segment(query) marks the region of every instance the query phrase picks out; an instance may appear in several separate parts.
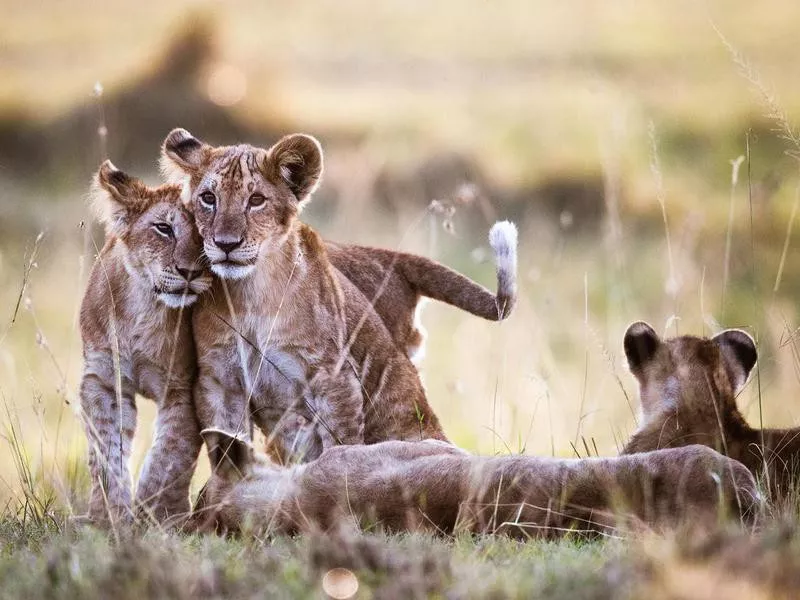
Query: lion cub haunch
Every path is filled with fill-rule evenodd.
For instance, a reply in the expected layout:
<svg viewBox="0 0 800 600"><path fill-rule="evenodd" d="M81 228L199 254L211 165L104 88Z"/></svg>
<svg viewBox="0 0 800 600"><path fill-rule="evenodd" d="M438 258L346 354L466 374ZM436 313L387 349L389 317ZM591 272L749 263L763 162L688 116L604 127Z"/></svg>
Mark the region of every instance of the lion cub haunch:
<svg viewBox="0 0 800 600"><path fill-rule="evenodd" d="M736 396L742 390L757 360L755 341L744 331L733 329L726 330L710 338L683 336L662 340L648 323L638 322L629 326L624 339L624 347L630 369L639 384L643 417L641 424L623 450L627 453L682 446L692 443L707 445L746 465L752 473L767 480L772 497L779 500L791 490L800 472L800 429L758 429L750 427L736 406Z"/></svg>
<svg viewBox="0 0 800 600"><path fill-rule="evenodd" d="M440 425L428 402L415 367L397 345L369 300L331 264L325 242L309 227L300 221L299 214L318 184L322 173L322 151L316 139L300 134L287 136L267 150L245 145L211 148L179 129L164 143L175 169L180 169L187 181L186 200L194 215L211 270L218 275L211 292L200 299L193 313L193 328L198 350L199 374L195 397L200 425L234 431L248 431L250 420L263 430L276 454L285 459L312 459L331 445L369 443L390 439L446 439Z"/></svg>
<svg viewBox="0 0 800 600"><path fill-rule="evenodd" d="M210 277L200 268L201 244L190 213L180 204L180 187L172 185L150 188L105 162L95 177L91 193L93 206L106 228L106 242L92 269L80 311L80 328L83 344L84 368L80 388L82 414L89 443L89 463L92 482L88 518L97 523L133 519L129 462L136 423L136 393L157 401L158 411L154 439L143 467L137 488L136 507L160 521L189 511L189 483L201 445L191 394L196 364L187 309L210 285Z"/></svg>
<svg viewBox="0 0 800 600"><path fill-rule="evenodd" d="M618 528L646 526L659 529L686 523L710 526L725 517L755 519L760 506L753 475L742 465L702 445L613 458L559 459L521 456L475 457L437 441L385 442L368 446L342 446L328 449L314 462L294 467L279 467L257 454L247 442L221 431L207 430L203 432L213 471L194 509L193 521L201 530L288 534L310 530L377 526L390 531L411 531L497 533L520 537L558 537L567 532L611 533Z"/></svg>
<svg viewBox="0 0 800 600"><path fill-rule="evenodd" d="M440 263L421 256L391 250L325 241L327 255L332 265L362 292L371 303L389 331L394 341L415 363L423 359L425 348L425 331L420 322L421 305L419 300L424 297L444 302L487 320L502 321L511 314L517 299L517 231L513 223L497 222L490 231L489 242L495 260L497 292L493 293L477 283ZM169 134L162 147L161 165L166 178L173 183L185 185L188 196L192 194L202 178L202 167L211 157L228 151L229 147L213 147L196 139L186 130L176 129ZM317 170L316 178L321 177L322 164L321 160L310 164Z"/></svg>

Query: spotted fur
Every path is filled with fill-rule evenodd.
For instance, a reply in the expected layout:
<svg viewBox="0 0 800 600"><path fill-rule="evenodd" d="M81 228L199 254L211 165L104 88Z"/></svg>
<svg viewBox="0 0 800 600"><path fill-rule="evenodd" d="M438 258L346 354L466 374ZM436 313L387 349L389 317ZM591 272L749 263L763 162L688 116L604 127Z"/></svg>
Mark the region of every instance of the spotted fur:
<svg viewBox="0 0 800 600"><path fill-rule="evenodd" d="M106 242L94 265L81 306L80 325L83 344L84 370L80 388L81 405L89 444L89 461L92 483L88 517L98 524L131 520L137 510L159 521L187 513L189 483L201 444L192 401L192 388L196 367L188 308L210 285L211 278L201 266L201 242L195 230L192 217L180 201L181 187L172 185L150 188L105 162L95 177L91 194L93 206L107 229ZM133 506L129 462L136 423L136 393L155 400L158 407L154 439L141 472Z"/></svg>

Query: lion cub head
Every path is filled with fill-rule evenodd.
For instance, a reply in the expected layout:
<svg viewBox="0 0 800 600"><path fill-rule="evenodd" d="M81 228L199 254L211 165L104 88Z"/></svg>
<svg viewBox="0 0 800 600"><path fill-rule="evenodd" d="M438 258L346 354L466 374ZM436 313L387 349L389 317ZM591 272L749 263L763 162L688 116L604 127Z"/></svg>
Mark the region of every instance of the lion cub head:
<svg viewBox="0 0 800 600"><path fill-rule="evenodd" d="M184 129L175 129L166 138L162 151L162 168L168 180L184 184L185 204L193 211L212 271L224 279L240 279L251 275L260 257L279 250L295 223L297 216L320 180L323 164L321 146L315 138L300 133L284 137L268 150L246 145L213 147L195 138Z"/></svg>
<svg viewBox="0 0 800 600"><path fill-rule="evenodd" d="M191 305L211 286L211 277L202 268L202 244L194 225L193 217L180 201L181 190L179 186L167 185L153 188L119 170L109 161L105 161L94 178L91 194L93 208L105 226L108 242L120 246L128 274L154 293L157 300L172 308Z"/></svg>
<svg viewBox="0 0 800 600"><path fill-rule="evenodd" d="M629 327L624 338L624 348L630 369L639 383L643 421L624 449L624 454L694 444L703 444L727 453L727 445L741 438L740 433L749 428L736 405L736 395L740 392L757 360L755 341L744 331L733 329L726 330L709 339L690 336L684 336L662 340L648 324L638 321Z"/></svg>

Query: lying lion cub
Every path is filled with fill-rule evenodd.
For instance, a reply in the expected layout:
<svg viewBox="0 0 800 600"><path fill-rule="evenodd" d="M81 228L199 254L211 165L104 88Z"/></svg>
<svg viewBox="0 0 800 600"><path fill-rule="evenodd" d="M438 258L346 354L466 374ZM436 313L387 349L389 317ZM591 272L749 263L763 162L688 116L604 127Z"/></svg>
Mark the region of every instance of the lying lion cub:
<svg viewBox="0 0 800 600"><path fill-rule="evenodd" d="M629 326L624 339L624 347L630 369L639 382L643 421L622 452L630 453L695 444L707 445L745 464L755 475L766 478L772 498L780 499L793 490L800 474L800 429L756 429L749 426L736 406L736 396L742 390L758 358L754 340L744 331L733 329L725 330L709 339L691 336L684 336L662 340L648 324L639 321Z"/></svg>
<svg viewBox="0 0 800 600"><path fill-rule="evenodd" d="M556 537L570 531L610 532L620 525L661 528L687 522L712 525L723 516L742 516L750 521L758 512L759 498L752 474L742 465L700 445L613 458L562 459L513 456L491 458L472 456L446 444L432 440L417 442L385 442L368 446L343 446L327 449L316 461L288 468L278 466L255 454L251 444L215 429L201 432L208 449L213 472L194 509L193 524L203 531L291 534L311 530L330 530L349 525L365 528L377 526L390 531L412 531L501 533L517 537Z"/></svg>
<svg viewBox="0 0 800 600"><path fill-rule="evenodd" d="M497 286L496 294L457 272L437 262L421 256L391 250L324 241L330 263L357 287L372 304L391 334L394 342L416 363L424 356L425 333L419 319L421 296L444 302L487 320L499 321L507 318L515 306L517 295L517 282L516 229L510 222L496 223L488 237L496 264ZM213 147L195 138L186 130L174 129L163 143L161 163L166 178L176 184L186 184L190 194L201 184L212 157L219 157L229 151L229 147ZM322 175L322 158L320 154L319 159L317 179Z"/></svg>
<svg viewBox="0 0 800 600"><path fill-rule="evenodd" d="M154 439L141 473L136 496L137 505L159 521L189 511L189 482L202 444L192 402L192 386L196 370L190 321L184 310L210 287L211 279L199 266L202 246L190 213L181 205L179 186L148 187L105 161L96 175L91 194L93 205L106 227L106 242L93 267L81 307L80 322L85 366L80 388L81 405L89 444L90 471L92 482L88 518L97 523L133 519L129 462L136 423L135 393L156 400L158 408Z"/></svg>
<svg viewBox="0 0 800 600"><path fill-rule="evenodd" d="M421 385L416 369L392 338L383 321L363 293L331 264L325 242L297 217L318 183L322 172L322 151L316 139L302 134L286 136L267 151L247 145L211 148L178 129L165 143L168 154L188 177L187 193L212 271L220 277L192 314L198 353L199 376L195 396L200 424L232 431L247 431L250 417L269 436L274 453L283 459L314 459L328 446L398 439L446 439ZM509 223L498 230L504 246L502 268L515 272L515 250L509 236L517 231ZM513 299L513 284L507 297Z"/></svg>

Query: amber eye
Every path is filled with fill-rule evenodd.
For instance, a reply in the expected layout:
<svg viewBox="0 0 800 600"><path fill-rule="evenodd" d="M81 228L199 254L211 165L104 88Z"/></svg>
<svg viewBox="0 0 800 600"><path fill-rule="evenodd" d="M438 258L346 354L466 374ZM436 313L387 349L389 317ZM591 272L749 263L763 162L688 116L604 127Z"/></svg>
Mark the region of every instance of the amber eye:
<svg viewBox="0 0 800 600"><path fill-rule="evenodd" d="M173 228L168 224L163 222L159 222L154 224L153 226L160 235L167 237L173 237L174 233Z"/></svg>
<svg viewBox="0 0 800 600"><path fill-rule="evenodd" d="M205 208L209 209L213 209L216 204L216 198L214 194L210 191L206 191L199 195L200 202Z"/></svg>
<svg viewBox="0 0 800 600"><path fill-rule="evenodd" d="M258 193L255 193L250 196L248 203L251 208L256 208L260 207L264 205L266 201L266 199L263 195Z"/></svg>

